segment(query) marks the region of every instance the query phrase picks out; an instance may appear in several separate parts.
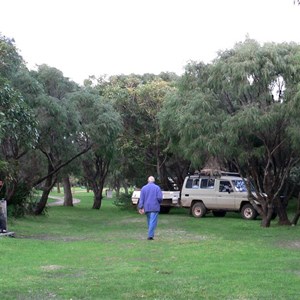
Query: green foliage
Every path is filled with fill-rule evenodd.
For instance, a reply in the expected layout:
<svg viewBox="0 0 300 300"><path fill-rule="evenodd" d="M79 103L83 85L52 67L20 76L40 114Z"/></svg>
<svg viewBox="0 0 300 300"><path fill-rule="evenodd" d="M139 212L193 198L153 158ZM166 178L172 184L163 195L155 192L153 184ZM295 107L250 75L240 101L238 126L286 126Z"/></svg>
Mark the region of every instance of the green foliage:
<svg viewBox="0 0 300 300"><path fill-rule="evenodd" d="M172 94L165 103L160 114L160 123L163 134L170 138L170 149L183 153L186 159L190 159L193 165L203 168L206 162L213 157L235 166L241 173L255 181L258 195L263 191L268 195L268 204L273 203L281 192L291 168L298 163L300 150L299 96L300 68L300 46L294 43L284 44L267 43L262 46L254 40L247 39L243 42L236 44L234 48L219 53L217 58L210 64L206 65L202 63L191 63L186 67L186 71L179 83L177 92ZM267 207L264 199L259 199L263 207Z"/></svg>
<svg viewBox="0 0 300 300"><path fill-rule="evenodd" d="M8 206L7 205L7 210L8 218L12 217L15 218L20 218L33 213L37 199L37 194L31 187L26 185L25 183L19 182L13 195ZM6 199L5 198L4 196L5 190L5 185L4 188L3 193L1 190L0 196L2 193L2 198Z"/></svg>
<svg viewBox="0 0 300 300"><path fill-rule="evenodd" d="M132 192L130 193L120 193L119 196L116 197L113 202L114 205L122 209L129 210L135 209L134 208L131 200Z"/></svg>
<svg viewBox="0 0 300 300"><path fill-rule="evenodd" d="M7 78L11 78L18 69L23 62L23 58L19 55L15 45L15 41L5 36L0 33L0 78L2 77Z"/></svg>
<svg viewBox="0 0 300 300"><path fill-rule="evenodd" d="M70 94L69 96L70 102L78 112L79 121L81 134L84 139L88 139L94 145L93 149L97 152L108 155L113 153L114 144L121 129L120 118L118 113L114 109L111 103L102 97L97 96L96 94L87 90Z"/></svg>
<svg viewBox="0 0 300 300"><path fill-rule="evenodd" d="M0 79L0 107L2 115L0 126L0 139L2 136L2 142L8 143L8 140L13 141L14 144L18 144L22 147L26 146L33 146L36 142L38 137L38 133L36 128L37 124L33 116L33 113L25 102L21 94L17 91L6 81Z"/></svg>
<svg viewBox="0 0 300 300"><path fill-rule="evenodd" d="M114 106L122 118L123 128L122 132L117 141L117 154L113 162L113 167L118 169L112 174L117 185L121 182L125 185L129 184L140 186L151 173L159 177L165 182L168 176L175 176L174 171L170 169L171 164L175 169L176 161L168 151L167 146L169 141L161 134L158 119L158 115L167 94L174 90L174 83L177 77L170 73L164 73L157 76L152 74L122 76L113 76L105 80L99 79L95 87L100 94L110 99ZM177 157L179 163L179 154ZM178 166L177 170L181 169Z"/></svg>
<svg viewBox="0 0 300 300"><path fill-rule="evenodd" d="M32 71L32 74L41 85L43 88L45 94L54 98L61 100L65 97L67 93L73 92L79 89L78 85L74 82L65 77L61 71L53 67L48 66L44 64L39 66L36 72Z"/></svg>

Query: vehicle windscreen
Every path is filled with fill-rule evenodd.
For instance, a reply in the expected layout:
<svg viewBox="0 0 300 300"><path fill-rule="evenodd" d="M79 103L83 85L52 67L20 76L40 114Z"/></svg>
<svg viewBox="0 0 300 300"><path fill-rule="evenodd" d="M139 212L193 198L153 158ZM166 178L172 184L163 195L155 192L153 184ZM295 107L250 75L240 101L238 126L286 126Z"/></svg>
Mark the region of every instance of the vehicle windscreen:
<svg viewBox="0 0 300 300"><path fill-rule="evenodd" d="M239 192L247 192L247 188L244 181L241 179L239 180L232 180L233 185L235 190Z"/></svg>

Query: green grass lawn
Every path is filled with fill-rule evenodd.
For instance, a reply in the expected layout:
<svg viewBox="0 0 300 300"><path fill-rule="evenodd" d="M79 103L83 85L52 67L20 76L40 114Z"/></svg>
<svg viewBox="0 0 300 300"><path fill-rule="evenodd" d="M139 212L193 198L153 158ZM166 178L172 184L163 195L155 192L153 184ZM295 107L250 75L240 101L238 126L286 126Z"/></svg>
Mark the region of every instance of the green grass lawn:
<svg viewBox="0 0 300 300"><path fill-rule="evenodd" d="M147 232L145 216L138 215L135 211L124 211L114 206L111 200L104 200L101 210L92 210L92 193L80 192L73 197L82 199L80 203L73 207L49 207L47 216L33 217L9 221L9 230L15 232L16 238L0 237L0 275L0 299L158 299L300 299L300 227L279 227L274 220L271 228L266 229L260 228L260 220L252 221L245 221L237 214L228 214L223 218L217 218L209 215L201 219L196 219L189 216L186 210L174 210L166 215L160 215L155 241L147 241Z"/></svg>

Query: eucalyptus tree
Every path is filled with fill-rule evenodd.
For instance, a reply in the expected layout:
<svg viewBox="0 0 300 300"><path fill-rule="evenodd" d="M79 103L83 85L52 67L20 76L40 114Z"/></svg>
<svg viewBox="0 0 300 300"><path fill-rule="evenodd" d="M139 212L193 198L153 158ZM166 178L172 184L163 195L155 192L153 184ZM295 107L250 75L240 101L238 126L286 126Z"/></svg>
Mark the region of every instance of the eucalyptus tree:
<svg viewBox="0 0 300 300"><path fill-rule="evenodd" d="M0 163L0 177L5 183L4 187L5 197L10 205L17 191L20 180L21 171L20 164L21 159L25 156L29 149L34 146L38 138L37 125L32 111L28 105L27 100L15 84L15 74L21 72L25 73L28 72L21 56L19 55L13 39L6 38L0 34ZM27 193L30 189L26 189Z"/></svg>
<svg viewBox="0 0 300 300"><path fill-rule="evenodd" d="M91 87L86 89L69 95L69 100L78 112L79 123L80 125L77 134L76 145L80 150L87 143L91 145L91 150L80 157L83 170L83 176L94 194L94 198L93 209L100 209L102 202L102 193L111 162L115 153L116 140L122 128L119 114L114 109L110 102L96 94Z"/></svg>
<svg viewBox="0 0 300 300"><path fill-rule="evenodd" d="M145 162L153 166L159 179L159 182L162 188L168 190L173 189L173 183L174 181L180 186L182 180L189 165L190 164L180 158L180 155L176 155L168 150L168 138L161 133L161 130L158 117L166 97L170 93L177 89L175 89L173 82L169 82L162 80L160 77L137 87L136 92L137 102L140 109L143 122L143 130L144 134L141 143Z"/></svg>
<svg viewBox="0 0 300 300"><path fill-rule="evenodd" d="M35 214L41 214L46 206L49 194L56 182L59 172L82 154L90 150L91 146L87 141L81 149L77 148L75 142L78 137L78 132L79 124L78 113L68 99L67 94L76 92L80 89L75 83L66 78L60 70L42 64L33 75L43 88L43 93L37 98L35 110L39 126L39 139L36 147L44 157L42 163L44 166L43 175L36 179L33 185L38 186L43 190L42 195L36 206Z"/></svg>
<svg viewBox="0 0 300 300"><path fill-rule="evenodd" d="M124 76L126 75L112 76L105 81L100 80L96 86L100 93L111 99L112 103L121 116L124 125L124 129L118 139L118 153L113 163L119 166L111 177L116 187L121 187L120 181L122 180L122 185L126 187L130 184L139 186L143 185L149 174L155 174L160 180L162 187L167 189L172 188L168 179L171 177L179 178L181 172L173 172L180 169L181 161L174 159L175 155L171 154L166 150L168 141L161 135L157 117L165 97L168 93L174 89L174 82L179 78L172 73L163 73L159 75L149 74Z"/></svg>
<svg viewBox="0 0 300 300"><path fill-rule="evenodd" d="M104 85L101 82L95 87L103 92L101 93L110 100L122 118L123 129L117 140L117 154L112 162L113 167L110 173L110 178L114 188L118 191L121 186L127 187L129 185L139 184L139 178L144 178L149 166L144 163L145 159L144 159L142 142L144 133L140 108L137 102L136 89L143 81L142 76L138 75L121 76L111 76Z"/></svg>
<svg viewBox="0 0 300 300"><path fill-rule="evenodd" d="M295 44L266 44L261 46L255 41L248 39L243 43L239 43L232 49L220 52L214 62L209 65L193 63L187 66L186 72L182 79L179 92L169 98L161 116L161 124L164 131L172 140L172 146L181 151L196 164L204 164L206 159L211 156L216 156L233 163L238 171L247 179L249 193L252 203L257 209L262 217L262 226L269 227L275 206L279 215L279 224L290 224L280 196L291 169L299 162L300 144L299 104L300 48ZM250 193L252 181L256 194ZM177 119L171 122L171 115ZM261 205L256 205L255 199Z"/></svg>

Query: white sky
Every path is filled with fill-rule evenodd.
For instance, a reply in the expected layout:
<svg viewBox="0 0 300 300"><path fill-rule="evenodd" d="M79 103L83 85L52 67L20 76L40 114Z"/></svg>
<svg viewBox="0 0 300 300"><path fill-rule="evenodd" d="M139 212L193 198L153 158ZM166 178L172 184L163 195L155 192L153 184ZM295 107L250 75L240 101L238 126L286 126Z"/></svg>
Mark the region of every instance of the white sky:
<svg viewBox="0 0 300 300"><path fill-rule="evenodd" d="M260 42L296 42L300 44L300 6L294 5L293 0L0 0L0 32L7 37L15 39L16 45L30 69L37 65L45 63L62 71L65 76L81 84L90 75L98 76L102 75L158 73L167 71L181 74L186 63L191 60L208 62L216 57L217 51L232 48L236 42L244 41L247 34L252 38Z"/></svg>

